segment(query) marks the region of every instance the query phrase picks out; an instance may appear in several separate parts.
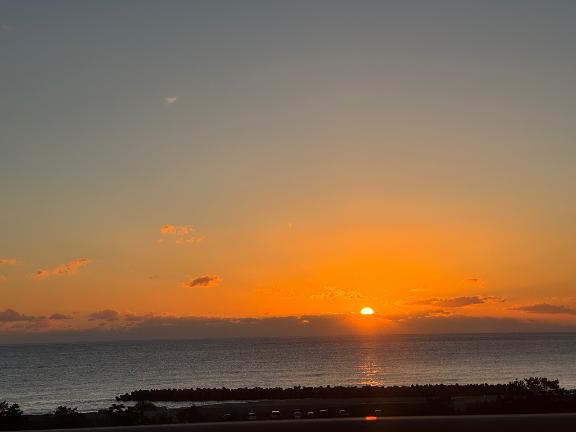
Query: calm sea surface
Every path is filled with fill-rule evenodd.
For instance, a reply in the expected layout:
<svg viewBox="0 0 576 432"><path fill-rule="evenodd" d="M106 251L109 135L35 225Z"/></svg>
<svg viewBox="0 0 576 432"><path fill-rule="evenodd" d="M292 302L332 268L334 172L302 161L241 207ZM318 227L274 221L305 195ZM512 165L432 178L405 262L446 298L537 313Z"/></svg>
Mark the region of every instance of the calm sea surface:
<svg viewBox="0 0 576 432"><path fill-rule="evenodd" d="M19 403L26 413L49 412L62 403L85 411L108 407L116 395L136 389L164 388L268 386L321 385L386 385L424 383L498 383L534 375L560 379L562 386L576 389L576 334L515 334L511 335L467 335L383 336L371 338L256 339L46 344L0 346L0 398Z"/></svg>

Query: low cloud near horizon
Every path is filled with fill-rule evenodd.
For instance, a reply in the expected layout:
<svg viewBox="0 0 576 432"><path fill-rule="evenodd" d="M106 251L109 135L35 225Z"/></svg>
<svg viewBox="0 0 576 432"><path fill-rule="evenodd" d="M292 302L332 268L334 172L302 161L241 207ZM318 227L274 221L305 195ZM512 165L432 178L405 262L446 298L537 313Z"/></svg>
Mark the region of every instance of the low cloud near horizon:
<svg viewBox="0 0 576 432"><path fill-rule="evenodd" d="M526 312L534 314L559 314L576 315L576 309L567 306L561 305L556 305L544 303L539 303L541 304L536 304L524 306L517 307L511 309L513 310Z"/></svg>
<svg viewBox="0 0 576 432"><path fill-rule="evenodd" d="M19 335L22 332L34 332L40 330L45 330L50 328L53 322L68 320L74 319L71 315L69 315L58 313L54 313L49 316L37 315L28 315L9 308L0 312L0 342L4 332L8 332L9 335L14 329Z"/></svg>
<svg viewBox="0 0 576 432"><path fill-rule="evenodd" d="M88 320L91 321L95 321L99 320L104 321L115 321L119 319L120 319L120 315L117 311L108 309L106 310L98 311L93 313L88 316Z"/></svg>
<svg viewBox="0 0 576 432"><path fill-rule="evenodd" d="M70 320L74 318L70 315L58 313L54 313L49 316L48 319L53 320Z"/></svg>
<svg viewBox="0 0 576 432"><path fill-rule="evenodd" d="M22 314L12 309L5 309L4 311L0 311L0 323L9 323L23 321L32 321L36 320L40 318L35 316Z"/></svg>
<svg viewBox="0 0 576 432"><path fill-rule="evenodd" d="M95 323L89 327L62 326L57 324L60 320L70 321L72 317L62 314L52 314L50 318L22 314L11 309L0 312L0 343L34 342L126 340L227 338L244 337L328 337L337 335L372 334L410 334L471 333L576 332L576 324L562 324L508 317L470 316L451 314L446 311L426 311L412 314L375 316L364 319L356 314L312 315L247 318L234 318L160 315L150 314L136 315L108 309L95 312L79 318ZM371 333L364 331L358 323L370 318L373 325Z"/></svg>

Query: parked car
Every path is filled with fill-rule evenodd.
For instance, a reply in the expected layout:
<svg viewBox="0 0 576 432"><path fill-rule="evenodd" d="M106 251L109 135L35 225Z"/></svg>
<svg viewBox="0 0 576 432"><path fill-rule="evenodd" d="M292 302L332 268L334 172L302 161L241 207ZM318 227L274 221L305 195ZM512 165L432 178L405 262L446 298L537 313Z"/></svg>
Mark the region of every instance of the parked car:
<svg viewBox="0 0 576 432"><path fill-rule="evenodd" d="M301 419L303 416L301 411L299 410L295 410L293 413L293 418L296 419Z"/></svg>
<svg viewBox="0 0 576 432"><path fill-rule="evenodd" d="M349 414L347 410L345 409L341 409L338 411L338 415L341 417L345 417L349 416Z"/></svg>
<svg viewBox="0 0 576 432"><path fill-rule="evenodd" d="M272 410L271 413L270 418L273 419L279 419L281 416L281 414L279 410Z"/></svg>
<svg viewBox="0 0 576 432"><path fill-rule="evenodd" d="M248 420L257 420L257 418L256 413L250 412L248 415Z"/></svg>

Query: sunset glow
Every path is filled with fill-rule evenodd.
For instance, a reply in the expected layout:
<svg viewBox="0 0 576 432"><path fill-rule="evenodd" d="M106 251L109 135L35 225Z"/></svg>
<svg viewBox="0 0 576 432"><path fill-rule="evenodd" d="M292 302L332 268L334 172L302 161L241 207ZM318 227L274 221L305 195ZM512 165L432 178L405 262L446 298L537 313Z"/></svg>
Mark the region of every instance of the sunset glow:
<svg viewBox="0 0 576 432"><path fill-rule="evenodd" d="M370 307L365 307L361 309L360 313L363 315L372 315L374 314L374 310Z"/></svg>
<svg viewBox="0 0 576 432"><path fill-rule="evenodd" d="M576 195L574 129L576 107L566 89L575 89L576 74L568 74L575 44L574 5L566 1L560 9L523 5L525 17L496 2L431 6L396 2L369 2L339 7L270 2L220 7L208 2L152 3L144 9L128 0L120 12L106 5L92 9L57 7L39 1L28 7L12 1L1 5L0 39L9 86L3 91L0 111L9 121L2 126L0 166L2 199L0 231L0 340L40 340L86 334L153 337L168 335L201 336L207 325L223 335L256 332L294 335L355 333L361 325L382 333L474 331L576 331L574 284ZM375 314L375 318L356 322L355 317Z"/></svg>

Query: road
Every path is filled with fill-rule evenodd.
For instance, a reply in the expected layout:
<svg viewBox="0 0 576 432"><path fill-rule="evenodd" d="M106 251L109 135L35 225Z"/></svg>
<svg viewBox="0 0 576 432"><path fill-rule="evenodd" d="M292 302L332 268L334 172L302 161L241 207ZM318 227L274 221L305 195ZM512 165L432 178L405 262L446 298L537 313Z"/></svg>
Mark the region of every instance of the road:
<svg viewBox="0 0 576 432"><path fill-rule="evenodd" d="M380 418L373 420L367 420L363 418L328 419L282 420L271 420L207 423L164 425L155 425L77 429L83 432L213 432L221 431L228 432L259 432L270 431L287 432L291 431L306 432L320 431L341 432L387 431L394 432L434 432L438 431L447 432L493 432L497 431L516 432L524 432L541 431L551 432L576 431L576 413L568 414L535 414L501 415L395 417ZM71 429L62 429L61 432L71 432Z"/></svg>

